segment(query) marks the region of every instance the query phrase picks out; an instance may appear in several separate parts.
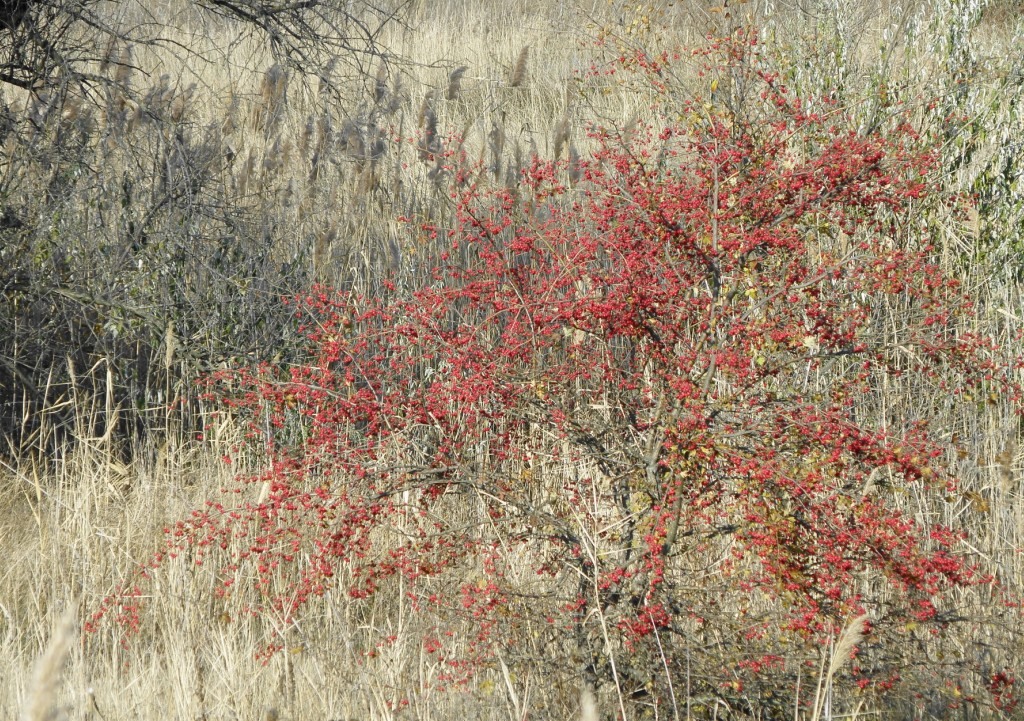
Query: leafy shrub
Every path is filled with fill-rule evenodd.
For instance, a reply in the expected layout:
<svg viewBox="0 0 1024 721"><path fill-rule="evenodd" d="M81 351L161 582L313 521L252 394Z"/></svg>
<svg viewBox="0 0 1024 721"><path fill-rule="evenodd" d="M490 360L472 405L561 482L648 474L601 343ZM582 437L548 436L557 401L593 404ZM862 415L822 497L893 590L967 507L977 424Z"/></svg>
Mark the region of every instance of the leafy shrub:
<svg viewBox="0 0 1024 721"><path fill-rule="evenodd" d="M1013 676L998 657L953 653L945 668L925 662L958 621L984 622L983 610L956 607L956 591L985 586L995 614L1009 595L962 543L967 528L940 523L934 511L959 488L941 419L991 394L1020 403L1019 362L971 328L974 309L965 289L936 265L920 213L940 192L928 179L935 157L898 112L862 134L835 102L795 96L761 63L755 36L740 33L696 55L711 70L723 70L748 99L743 116L703 99L677 100L667 79L690 56L624 56L613 72L637 71L675 121L622 134L595 128L596 151L570 184L565 166L535 162L516 190L466 187L456 197L457 225L421 229L447 239L451 246L422 288L388 302L318 288L294 301L310 353L305 363L223 372L211 381L226 410L252 420L252 437L272 458L271 466L171 528L155 567L180 554L217 569L220 595L249 617L286 625L318 598L336 589L360 599L400 587L411 607L448 617L468 629L462 643L432 636L422 639L424 651L451 665L453 681L464 678L499 651L523 663L557 656L551 673L581 674L588 683L614 690L622 717L680 703L685 688L693 717L746 713L789 719L795 706L821 710L809 687L833 649L827 688L849 652L855 692L935 691L935 702L1013 705ZM138 622L135 600L113 599L93 619L116 610L130 626ZM887 403L896 392L921 400L915 409ZM963 683L949 686L951 664Z"/></svg>

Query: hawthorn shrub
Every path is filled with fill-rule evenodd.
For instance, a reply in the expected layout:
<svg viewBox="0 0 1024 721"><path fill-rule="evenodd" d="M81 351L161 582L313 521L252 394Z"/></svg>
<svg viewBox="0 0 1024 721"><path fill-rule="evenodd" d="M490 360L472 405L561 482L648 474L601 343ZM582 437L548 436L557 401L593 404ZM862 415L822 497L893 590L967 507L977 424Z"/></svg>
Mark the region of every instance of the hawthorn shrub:
<svg viewBox="0 0 1024 721"><path fill-rule="evenodd" d="M973 409L971 398L998 393L1020 406L1019 361L975 330L970 294L934 263L922 216L935 203L953 203L928 181L934 156L898 111L870 132L855 132L846 109L823 99L796 98L761 61L755 35L741 32L695 56L745 94L744 114L696 97L682 101L670 78L694 55L624 56L611 72L629 72L649 83L664 121L628 134L593 129L594 152L572 180L563 165L536 162L513 189L466 183L454 198L457 224L425 229L448 247L428 284L385 301L319 288L291 301L309 347L307 363L242 369L213 377L210 389L229 412L251 419L252 441L267 452L268 467L170 529L154 569L180 554L215 567L221 595L250 617L285 626L319 598L336 591L357 599L384 594L465 631L458 641L442 632L422 638L423 651L449 666L449 682L466 679L495 656L593 685L622 718L680 709L697 718L750 714L773 719L820 712L824 693L882 694L933 710L951 703L1009 713L1017 686L1002 646L975 655L962 634L943 656L944 638L1013 611L1012 592L965 550L968 528L939 523L943 500L958 493L949 438L938 419ZM137 593L111 600L96 613L138 624Z"/></svg>

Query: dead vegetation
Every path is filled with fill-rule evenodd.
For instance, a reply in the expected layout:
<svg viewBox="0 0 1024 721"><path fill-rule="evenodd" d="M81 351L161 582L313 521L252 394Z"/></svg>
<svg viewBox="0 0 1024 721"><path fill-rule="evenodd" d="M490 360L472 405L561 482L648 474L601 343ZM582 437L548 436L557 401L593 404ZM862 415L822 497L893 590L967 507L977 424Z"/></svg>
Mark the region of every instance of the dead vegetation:
<svg viewBox="0 0 1024 721"><path fill-rule="evenodd" d="M0 649L0 716L40 718L481 718L567 717L580 715L580 689L555 640L530 627L520 656L483 670L466 686L447 688L446 672L412 642L427 629L440 628L466 639L470 624L411 612L399 589L365 603L330 595L312 610L305 625L284 628L212 612L210 578L182 563L160 578L140 642L124 649L111 634L68 646L73 621L56 621L79 598L79 621L150 552L163 526L261 459L244 454L243 431L222 417L214 425L194 383L211 369L263 361L286 364L296 341L291 315L278 300L317 281L378 295L416 287L445 247L421 229L426 222L444 227L451 209L450 193L471 185L517 187L519 175L535 158L563 161L566 181L576 185L591 123L627 133L657 112L642 94L587 70L630 47L688 42L753 17L765 20L769 48L792 63L792 83L808 94L848 91L850 98L933 89L949 111L969 116L943 129L949 186L977 194L981 217L948 217L936 231L949 267L957 267L979 298L979 327L1004 344L1016 343L1021 327L1019 241L1011 236L1024 211L1013 195L1022 167L1019 147L1003 143L1020 125L1022 66L1006 49L1021 37L1013 3L987 5L984 26L964 27L963 47L900 48L872 55L885 26L849 27L837 2L808 14L664 3L601 10L522 2L500 7L455 1L411 4L409 14L374 36L381 48L352 83L327 59L307 78L259 47L213 31L202 42L224 54L204 65L143 45L113 41L94 63L100 95L4 89L0 109L0 426L6 447L0 450ZM1009 398L987 398L949 419L950 447L969 485L942 509L906 508L924 518L972 517L979 530L975 552L1019 586L1023 574L1024 494L1021 490L1022 431ZM804 688L814 701L814 720L841 714L832 692L864 621L856 618ZM644 709L644 678L629 678L633 714L754 718L754 709L725 709L676 687L677 709ZM946 404L907 385L887 390L885 413ZM252 655L270 637L284 639L286 649L264 665ZM603 716L616 714L622 689L596 689ZM938 719L943 713L926 700L892 710ZM739 620L694 654L743 637ZM926 15L892 24L927 35ZM689 658L695 673L713 674L713 661ZM739 109L743 89L716 85ZM595 700L586 692L581 715L596 721ZM936 4L937 24L958 10L952 4ZM958 599L964 610L988 601L980 597ZM696 78L677 78L680 88L698 86ZM1005 626L1020 628L1009 611Z"/></svg>

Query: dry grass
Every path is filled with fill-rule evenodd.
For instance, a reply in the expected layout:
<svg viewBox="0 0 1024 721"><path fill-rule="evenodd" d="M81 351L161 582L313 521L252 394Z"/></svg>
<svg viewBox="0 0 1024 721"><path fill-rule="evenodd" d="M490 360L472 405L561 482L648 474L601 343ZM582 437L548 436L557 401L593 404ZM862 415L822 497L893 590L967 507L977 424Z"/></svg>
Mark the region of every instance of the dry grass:
<svg viewBox="0 0 1024 721"><path fill-rule="evenodd" d="M439 161L443 142L456 135L467 158L480 164L479 183L509 184L530 155L577 160L588 148L582 131L590 121L624 127L654 112L643 91L572 79L607 56L585 40L610 27L622 42L690 42L726 20L698 5L650 3L653 30L617 24L627 11L613 3L602 14L567 3L483 3L449 0L413 3L407 26L393 26L380 41L390 54L348 96L330 92L332 68L322 68L323 87L291 77L258 47L234 43L228 32L210 34L186 14L179 40L220 59L209 66L149 48L114 48L105 71L127 90L111 107L124 113L92 118L93 143L110 143L109 168L115 174L131 162L119 149L155 139L151 116L163 115L209 141L221 156L215 179L225 199L271 216L271 224L289 229L273 248L282 262L307 264L314 277L373 289L381 268L402 272L414 283L438 250L394 220L399 216L444 221L450 177ZM26 456L0 468L0 718L42 719L336 719L457 718L521 721L528 711L562 719L580 714L580 688L562 687L541 669L488 668L467 688L439 691L442 668L413 641L427 628L456 621L409 613L400 589L359 604L339 594L316 601L301 624L275 625L274 619L246 619L241 605L225 608L210 601L214 580L182 560L169 564L149 588L140 642L123 648L112 630L71 645L76 618L63 611L79 598L80 616L129 579L132 569L149 558L164 526L230 484L241 465L261 463L240 453L230 468L219 459L242 442L240 430L226 422L216 424L199 445L169 422L160 444L129 463L118 455L109 431L114 410L83 394L64 398L77 407L76 451L52 466ZM948 411L960 471L967 482L963 495L936 509L907 497L906 510L924 524L975 518L977 554L1018 587L1024 586L1024 493L1021 488L1021 429L1007 399L985 400L974 413L950 408L940 391L904 378L880 390L874 412L897 423L913 417L922 406ZM1021 329L1021 290L1010 282L992 286L979 265L968 278L991 311L978 324L1007 345ZM854 619L824 663L822 697L829 694L864 626ZM953 257L971 233L951 220L941 238ZM170 369L187 342L167 326L163 362ZM827 69L806 65L799 80L812 90L829 81ZM529 471L558 482L578 470L540 464ZM253 649L281 641L287 649L264 665L254 658ZM869 63L878 28L866 27L856 48ZM584 721L598 721L596 700L586 691L581 700ZM692 583L716 593L712 563ZM994 48L1014 33L1002 25L988 28ZM771 599L748 598L751 613L771 612ZM614 713L618 700L605 688L599 706ZM979 595L956 600L966 609L986 601ZM132 73L116 60L131 57L143 71ZM726 557L725 541L700 560ZM67 112L65 123L83 125L82 111ZM534 654L550 652L534 635ZM910 72L892 60L891 73ZM891 308L893 324L904 309Z"/></svg>

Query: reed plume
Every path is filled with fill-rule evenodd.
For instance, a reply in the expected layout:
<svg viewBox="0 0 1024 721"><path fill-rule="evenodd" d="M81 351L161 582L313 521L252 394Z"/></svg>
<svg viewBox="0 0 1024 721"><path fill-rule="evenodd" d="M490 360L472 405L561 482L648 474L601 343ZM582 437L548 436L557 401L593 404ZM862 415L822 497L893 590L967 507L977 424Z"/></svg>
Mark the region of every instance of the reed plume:
<svg viewBox="0 0 1024 721"><path fill-rule="evenodd" d="M132 74L134 69L133 62L133 45L127 45L117 53L116 58L111 61L117 65L114 74L114 81L117 86L126 91L130 87Z"/></svg>
<svg viewBox="0 0 1024 721"><path fill-rule="evenodd" d="M374 104L379 106L387 95L387 77L388 79L387 67L383 59L382 59L375 78L374 89Z"/></svg>
<svg viewBox="0 0 1024 721"><path fill-rule="evenodd" d="M307 158L314 145L317 134L316 129L316 116L310 115L306 121L299 139L299 152L303 158Z"/></svg>
<svg viewBox="0 0 1024 721"><path fill-rule="evenodd" d="M594 695L587 689L581 693L581 710L580 721L599 721Z"/></svg>
<svg viewBox="0 0 1024 721"><path fill-rule="evenodd" d="M435 93L434 90L428 90L424 96L423 100L421 103L417 117L417 127L423 128L428 113L432 113L432 105Z"/></svg>
<svg viewBox="0 0 1024 721"><path fill-rule="evenodd" d="M269 137L280 121L285 107L288 77L286 69L281 64L274 64L265 72L260 88L260 101L253 110L252 125L255 130L262 131Z"/></svg>
<svg viewBox="0 0 1024 721"><path fill-rule="evenodd" d="M569 140L570 132L570 127L569 120L567 115L563 115L559 122L555 127L553 135L554 159L557 162L560 158L565 147Z"/></svg>
<svg viewBox="0 0 1024 721"><path fill-rule="evenodd" d="M102 75L107 73L111 65L117 59L117 39L116 35L111 35L106 44L104 52L102 53L101 62L99 67L99 71Z"/></svg>
<svg viewBox="0 0 1024 721"><path fill-rule="evenodd" d="M168 320L165 331L164 344L165 348L164 367L165 371L170 371L173 367L177 342L175 334L173 321Z"/></svg>
<svg viewBox="0 0 1024 721"><path fill-rule="evenodd" d="M329 94L333 84L333 74L337 62L337 58L332 58L321 70L318 75L319 79L317 91L319 97L323 98Z"/></svg>
<svg viewBox="0 0 1024 721"><path fill-rule="evenodd" d="M454 70L449 74L448 84L445 96L447 100L456 100L462 90L461 83L462 78L469 66L460 66Z"/></svg>
<svg viewBox="0 0 1024 721"><path fill-rule="evenodd" d="M567 116L573 108L580 94L579 87L579 79L574 75L568 78L565 85L564 94L565 112Z"/></svg>
<svg viewBox="0 0 1024 721"><path fill-rule="evenodd" d="M867 614L862 614L851 621L841 634L835 645L827 673L827 677L829 680L835 676L850 659L853 651L863 638L867 631L869 618Z"/></svg>
<svg viewBox="0 0 1024 721"><path fill-rule="evenodd" d="M423 132L418 146L420 159L424 161L430 161L439 150L439 140L437 136L437 118L432 105L435 91L431 90L425 96L420 109L418 125Z"/></svg>
<svg viewBox="0 0 1024 721"><path fill-rule="evenodd" d="M834 644L827 668L819 678L815 698L813 721L818 721L823 715L827 718L831 718L833 680L835 676L851 658L853 652L867 632L869 624L869 618L867 614L863 614L851 620Z"/></svg>
<svg viewBox="0 0 1024 721"><path fill-rule="evenodd" d="M522 87L526 81L527 71L527 67L529 52L529 46L525 46L520 53L510 75L509 86L515 88Z"/></svg>
<svg viewBox="0 0 1024 721"><path fill-rule="evenodd" d="M361 130L357 124L352 120L348 120L344 123L340 137L340 142L346 154L351 158L360 163L367 157L366 148L364 139Z"/></svg>
<svg viewBox="0 0 1024 721"><path fill-rule="evenodd" d="M496 179L500 177L502 165L502 159L506 138L502 121L492 123L492 128L488 136L488 141L492 156L492 162L490 167Z"/></svg>
<svg viewBox="0 0 1024 721"><path fill-rule="evenodd" d="M578 183L582 175L582 169L580 156L575 146L570 141L568 153L568 178L572 184Z"/></svg>
<svg viewBox="0 0 1024 721"><path fill-rule="evenodd" d="M62 668L75 638L77 603L71 602L55 627L49 643L36 663L22 713L22 721L52 721L60 716L55 704Z"/></svg>

